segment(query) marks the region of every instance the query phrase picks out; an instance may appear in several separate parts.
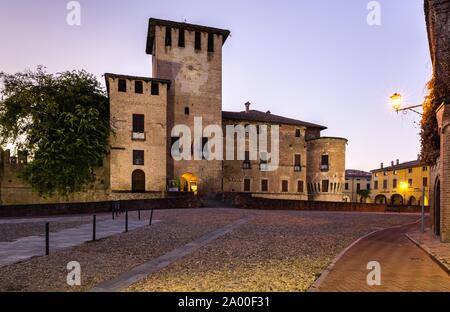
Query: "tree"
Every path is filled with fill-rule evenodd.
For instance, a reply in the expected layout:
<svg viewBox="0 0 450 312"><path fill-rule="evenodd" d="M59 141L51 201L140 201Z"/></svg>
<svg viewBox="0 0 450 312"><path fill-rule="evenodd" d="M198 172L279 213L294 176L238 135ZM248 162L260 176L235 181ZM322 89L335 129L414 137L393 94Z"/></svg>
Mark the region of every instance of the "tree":
<svg viewBox="0 0 450 312"><path fill-rule="evenodd" d="M30 184L40 195L51 196L57 193L65 196L71 193L82 190L95 180L94 168L98 167L107 152L108 140L110 133L108 100L98 80L92 75L84 71L68 71L56 74L48 74L42 66L33 71L28 70L20 73L12 74L0 73L3 86L0 92L0 134L1 144L12 143L30 156L30 161L20 174L20 177Z"/></svg>
<svg viewBox="0 0 450 312"><path fill-rule="evenodd" d="M424 103L424 112L421 124L421 146L422 144L421 158L430 165L434 165L439 155L439 150L440 146L437 122L435 112L438 107L443 103L450 104L450 34L449 30L450 24L450 0L425 0L424 5L430 52L433 68L433 75L431 80L428 85L429 92Z"/></svg>

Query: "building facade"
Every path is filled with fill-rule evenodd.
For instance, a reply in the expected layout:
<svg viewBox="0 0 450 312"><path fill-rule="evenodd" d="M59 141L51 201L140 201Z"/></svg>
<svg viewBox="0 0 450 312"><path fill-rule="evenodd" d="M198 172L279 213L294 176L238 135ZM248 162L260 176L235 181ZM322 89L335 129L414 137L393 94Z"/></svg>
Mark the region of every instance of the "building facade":
<svg viewBox="0 0 450 312"><path fill-rule="evenodd" d="M391 166L385 168L382 163L379 169L372 170L372 181L371 200L375 203L394 205L422 205L422 201L427 206L429 201L429 195L430 167L418 160L400 163L398 159L395 163L391 161ZM425 191L425 196L423 196L423 188Z"/></svg>
<svg viewBox="0 0 450 312"><path fill-rule="evenodd" d="M111 125L114 130L110 140L110 150L98 175L98 180L103 182L101 190L94 190L96 198L116 198L125 194L161 194L174 191L191 192L205 196L213 196L220 192L247 192L264 197L327 201L343 201L345 174L345 161L346 139L335 137L322 137L321 133L326 127L308 122L250 109L250 103L245 103L245 110L237 112L222 111L222 47L230 34L228 30L150 18L147 38L146 53L152 56L152 78L106 73L105 77L110 106ZM204 151L212 146L218 128L223 134L224 156L229 145L226 139L227 126L249 128L253 125L259 135L260 129L267 128L269 137L274 126L279 130L278 154L279 160L276 170L268 170L269 163L268 154L276 151L269 142L267 152L257 151L256 157L250 157L250 129L243 142L235 141L232 146L245 145L244 158L204 159L202 152L200 159L195 159L196 151ZM24 197L3 201L4 205L28 200ZM177 130L180 125L193 135L189 138ZM194 159L177 159L176 155L189 153ZM82 193L72 199L87 200ZM188 149L181 143L187 141L193 144ZM206 130L211 125L215 127L216 132ZM129 195L138 199L140 195Z"/></svg>
<svg viewBox="0 0 450 312"><path fill-rule="evenodd" d="M349 169L345 171L345 178L344 195L345 201L352 202L371 202L371 196L370 198L371 188L371 180L372 176L370 172L361 171L361 170Z"/></svg>

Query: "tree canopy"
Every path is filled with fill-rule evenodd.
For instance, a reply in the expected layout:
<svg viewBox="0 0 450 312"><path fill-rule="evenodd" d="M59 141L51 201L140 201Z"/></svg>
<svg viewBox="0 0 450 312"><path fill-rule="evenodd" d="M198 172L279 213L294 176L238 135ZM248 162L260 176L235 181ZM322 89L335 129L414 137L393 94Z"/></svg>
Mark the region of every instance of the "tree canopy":
<svg viewBox="0 0 450 312"><path fill-rule="evenodd" d="M27 153L30 157L30 161L20 174L21 178L28 182L39 194L50 196L56 194L65 195L82 190L95 180L94 169L99 166L107 151L110 132L108 99L98 80L92 75L83 70L68 71L56 74L49 74L42 66L33 71L29 70L14 74L0 73L3 86L0 91L0 137L2 145L9 143L14 144L18 149Z"/></svg>

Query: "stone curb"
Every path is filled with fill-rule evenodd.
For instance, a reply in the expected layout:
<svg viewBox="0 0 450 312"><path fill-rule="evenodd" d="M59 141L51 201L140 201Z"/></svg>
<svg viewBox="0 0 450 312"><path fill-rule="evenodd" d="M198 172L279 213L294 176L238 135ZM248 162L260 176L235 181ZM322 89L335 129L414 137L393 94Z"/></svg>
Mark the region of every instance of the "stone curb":
<svg viewBox="0 0 450 312"><path fill-rule="evenodd" d="M328 266L321 274L317 280L310 286L306 292L317 292L320 286L326 278L328 275L333 269L336 264L344 255L349 250L357 244L362 240L374 234L385 230L398 228L401 227L411 225L418 223L421 219L418 220L410 223L398 225L381 229L375 230L357 239L348 246L336 256Z"/></svg>
<svg viewBox="0 0 450 312"><path fill-rule="evenodd" d="M450 275L450 265L447 264L430 250L426 245L422 244L407 233L404 235L412 242L429 255L430 258L435 262L445 271Z"/></svg>

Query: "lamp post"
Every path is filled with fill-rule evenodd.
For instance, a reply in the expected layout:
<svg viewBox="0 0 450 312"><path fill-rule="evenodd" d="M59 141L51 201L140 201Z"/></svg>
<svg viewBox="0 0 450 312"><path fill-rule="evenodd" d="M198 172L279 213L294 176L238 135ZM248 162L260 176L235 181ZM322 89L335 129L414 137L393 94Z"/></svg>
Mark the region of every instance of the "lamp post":
<svg viewBox="0 0 450 312"><path fill-rule="evenodd" d="M401 111L407 113L407 111L411 111L416 113L417 114L422 115L422 113L414 109L419 108L423 108L423 106L421 105L416 105L412 106L402 107L404 104L402 95L399 93L393 93L395 94L391 95L389 99L391 103L394 110L398 113Z"/></svg>

